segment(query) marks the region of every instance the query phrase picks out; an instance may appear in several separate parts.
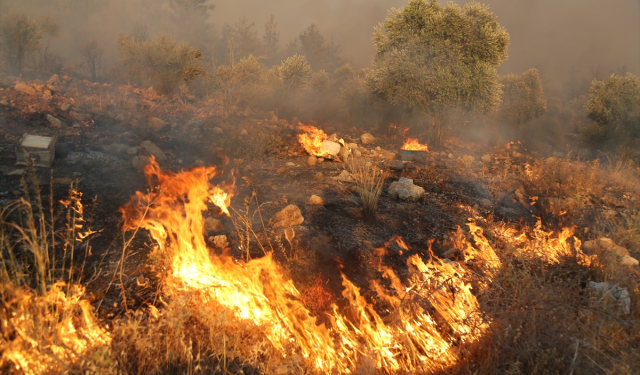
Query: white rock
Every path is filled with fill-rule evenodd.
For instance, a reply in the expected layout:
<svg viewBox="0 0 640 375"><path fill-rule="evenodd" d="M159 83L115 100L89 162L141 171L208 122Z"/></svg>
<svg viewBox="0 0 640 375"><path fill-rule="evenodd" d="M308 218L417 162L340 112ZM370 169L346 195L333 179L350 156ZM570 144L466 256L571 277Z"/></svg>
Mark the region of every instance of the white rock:
<svg viewBox="0 0 640 375"><path fill-rule="evenodd" d="M323 151L331 155L338 155L342 147L340 143L328 140L325 139L322 144L321 149Z"/></svg>
<svg viewBox="0 0 640 375"><path fill-rule="evenodd" d="M364 133L361 137L361 142L366 145L369 144L371 144L375 142L375 137L373 136L369 133Z"/></svg>
<svg viewBox="0 0 640 375"><path fill-rule="evenodd" d="M390 185L388 193L390 197L403 200L414 201L419 199L423 197L426 191L423 188L413 184L413 180L401 177L398 181L394 182Z"/></svg>
<svg viewBox="0 0 640 375"><path fill-rule="evenodd" d="M600 298L609 300L616 303L619 313L626 315L630 314L631 300L628 292L626 288L622 288L605 282L599 282L587 281L587 287L597 292Z"/></svg>
<svg viewBox="0 0 640 375"><path fill-rule="evenodd" d="M47 117L46 117L51 126L55 128L60 128L65 127L64 123L62 123L62 121L53 116L48 114Z"/></svg>

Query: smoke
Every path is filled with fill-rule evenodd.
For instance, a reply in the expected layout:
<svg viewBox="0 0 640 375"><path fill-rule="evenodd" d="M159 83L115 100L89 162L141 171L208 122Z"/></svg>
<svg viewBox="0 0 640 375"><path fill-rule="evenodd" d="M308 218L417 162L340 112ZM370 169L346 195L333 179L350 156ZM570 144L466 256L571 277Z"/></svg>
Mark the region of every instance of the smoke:
<svg viewBox="0 0 640 375"><path fill-rule="evenodd" d="M572 71L583 79L590 79L597 75L604 77L611 72L640 74L640 2L636 0L566 0L562 1L544 0L489 0L485 1L511 35L509 59L500 68L500 74L514 73L519 74L534 66L540 71L545 87L559 89ZM208 24L212 29L202 30L201 34L219 32L225 23L232 25L244 16L253 23L260 39L264 33L264 25L273 13L280 32L280 47L283 48L314 22L327 40L341 46L342 57L358 68L370 66L374 51L371 40L374 26L382 22L392 7L400 8L407 3L402 0L209 0L216 8L209 12ZM163 31L175 33L179 28L171 17L168 0L9 0L1 4L0 13L4 15L9 8L19 8L33 15L50 13L61 25L61 37L51 41L51 47L67 59L80 59L77 47L80 42L94 36L104 43L111 60L115 60L115 38L118 31L131 32L136 24L147 24L151 35ZM467 1L456 0L461 5Z"/></svg>

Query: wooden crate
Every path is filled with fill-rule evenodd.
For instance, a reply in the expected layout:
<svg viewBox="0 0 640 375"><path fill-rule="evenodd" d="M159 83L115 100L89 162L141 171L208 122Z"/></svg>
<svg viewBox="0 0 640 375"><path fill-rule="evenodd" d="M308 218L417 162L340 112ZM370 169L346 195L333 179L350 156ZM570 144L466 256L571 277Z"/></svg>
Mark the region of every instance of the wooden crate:
<svg viewBox="0 0 640 375"><path fill-rule="evenodd" d="M31 160L35 166L42 167L49 167L51 166L55 156L55 151L56 137L39 136L27 134L25 133L16 147L16 165L28 165L27 161Z"/></svg>

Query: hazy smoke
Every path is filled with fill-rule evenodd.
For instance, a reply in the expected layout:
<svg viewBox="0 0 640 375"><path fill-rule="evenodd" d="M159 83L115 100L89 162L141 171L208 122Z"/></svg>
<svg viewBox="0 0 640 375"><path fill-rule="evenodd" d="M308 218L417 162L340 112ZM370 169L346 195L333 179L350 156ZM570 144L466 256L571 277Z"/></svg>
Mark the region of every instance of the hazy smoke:
<svg viewBox="0 0 640 375"><path fill-rule="evenodd" d="M640 74L640 2L636 0L613 0L609 1L587 0L490 0L485 1L511 35L511 44L509 58L500 69L500 73L521 73L532 67L539 68L545 86L559 88L573 70L580 76L588 79L597 73L604 76L613 71ZM272 13L278 25L281 48L314 22L326 39L341 46L342 56L355 67L365 67L370 64L374 50L371 41L373 27L384 20L389 9L402 7L407 2L402 0L216 0L209 2L215 6L208 19L219 31L225 23L232 25L245 15L253 23L260 38L264 32L264 25ZM61 37L51 42L52 48L68 59L79 59L77 48L78 42L93 36L100 38L113 56L115 51L114 44L116 33L120 30L131 32L136 24L146 24L151 35L161 31L173 32L176 26L166 16L168 1L154 0L11 0L0 4L0 12L4 14L11 7L23 9L34 15L45 13L56 17L61 26ZM467 2L458 0L459 5Z"/></svg>

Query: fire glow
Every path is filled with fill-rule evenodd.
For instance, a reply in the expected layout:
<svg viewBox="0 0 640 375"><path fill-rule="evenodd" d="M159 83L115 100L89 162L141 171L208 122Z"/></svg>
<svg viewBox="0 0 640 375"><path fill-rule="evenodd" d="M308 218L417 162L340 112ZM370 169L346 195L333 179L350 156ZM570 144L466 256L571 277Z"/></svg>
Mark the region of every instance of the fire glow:
<svg viewBox="0 0 640 375"><path fill-rule="evenodd" d="M161 171L154 161L144 169L148 179L157 183L147 194L138 192L122 210L127 230L140 227L148 230L160 248L171 260L171 276L164 282L167 295L172 296L197 293L200 297L198 308L211 313L220 313L220 324L230 322L265 335L273 351L280 354L281 367L293 366L289 361L296 361L319 372L349 374L364 366L386 373L411 373L444 370L457 362L459 351L453 346L478 341L488 326L477 317L478 303L467 280L469 276L463 268L433 257L425 261L415 253L406 260L411 276L403 283L391 269L381 266L382 275L392 285L389 289L373 279L370 287L393 313L383 318L361 294L359 289L343 275L343 296L348 303L346 315L334 305L327 324L318 324L315 317L301 302L300 293L269 255L242 264L227 256L211 256L205 242L202 211L207 210L206 202L214 202L227 216L231 198L230 187L212 186L209 181L219 172L214 168L195 168L189 172L174 173ZM496 258L495 253L488 247L492 254L481 258Z"/></svg>
<svg viewBox="0 0 640 375"><path fill-rule="evenodd" d="M418 140L414 138L408 137L402 147L402 150L413 151L427 151L428 153L428 146L426 145L420 144Z"/></svg>
<svg viewBox="0 0 640 375"><path fill-rule="evenodd" d="M298 141L309 154L315 156L319 157L323 157L328 155L322 148L324 140L328 138L327 134L322 130L310 125L305 125L299 122L299 128L305 133L298 134Z"/></svg>

